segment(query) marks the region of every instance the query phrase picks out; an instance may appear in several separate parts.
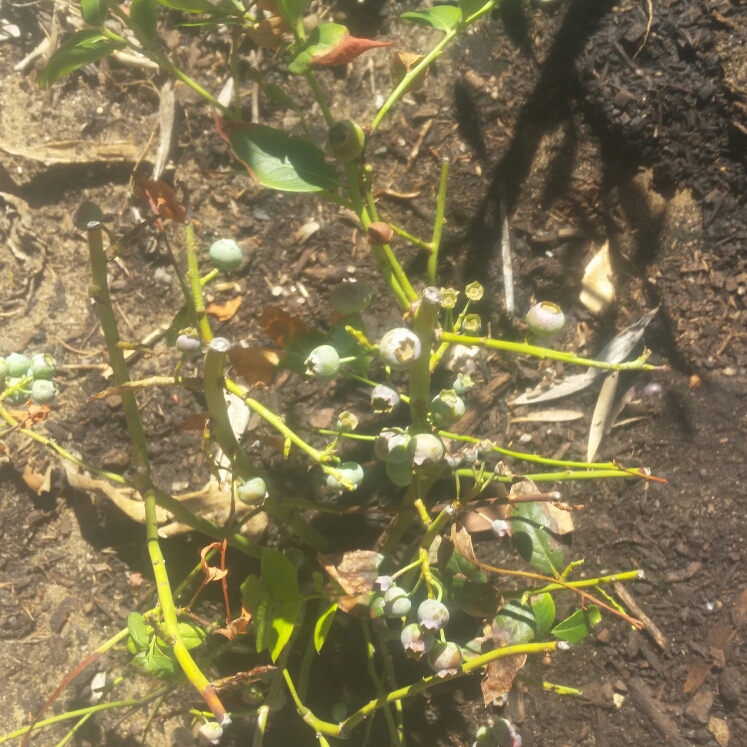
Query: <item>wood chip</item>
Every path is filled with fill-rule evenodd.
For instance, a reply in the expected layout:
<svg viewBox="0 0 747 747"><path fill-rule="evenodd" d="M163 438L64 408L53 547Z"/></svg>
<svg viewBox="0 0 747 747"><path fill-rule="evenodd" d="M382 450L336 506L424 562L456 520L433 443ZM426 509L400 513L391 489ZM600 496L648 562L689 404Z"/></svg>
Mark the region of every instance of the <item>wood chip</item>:
<svg viewBox="0 0 747 747"><path fill-rule="evenodd" d="M648 718L656 729L665 739L670 747L690 747L689 743L681 737L678 728L674 722L665 712L661 704L651 696L645 684L639 678L633 678L627 682L632 701L638 710Z"/></svg>
<svg viewBox="0 0 747 747"><path fill-rule="evenodd" d="M645 629L656 643L662 650L668 650L668 645L664 636L658 628L648 616L644 613L625 586L620 582L614 582L613 587L616 594L631 613L643 623Z"/></svg>

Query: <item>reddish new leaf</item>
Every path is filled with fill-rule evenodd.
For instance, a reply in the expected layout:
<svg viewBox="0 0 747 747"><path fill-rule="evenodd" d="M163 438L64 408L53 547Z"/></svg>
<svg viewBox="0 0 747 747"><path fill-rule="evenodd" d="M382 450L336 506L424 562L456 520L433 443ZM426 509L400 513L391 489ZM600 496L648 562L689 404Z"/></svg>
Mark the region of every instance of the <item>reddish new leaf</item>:
<svg viewBox="0 0 747 747"><path fill-rule="evenodd" d="M186 222L186 210L177 199L174 191L166 182L149 180L140 174L135 174L133 192L137 197L149 203L151 210L162 218L184 223Z"/></svg>
<svg viewBox="0 0 747 747"><path fill-rule="evenodd" d="M311 68L345 65L352 61L362 54L374 48L390 46L395 45L395 41L387 42L377 41L369 39L353 37L348 34L343 36L339 43L327 53L322 55L313 57L310 63Z"/></svg>

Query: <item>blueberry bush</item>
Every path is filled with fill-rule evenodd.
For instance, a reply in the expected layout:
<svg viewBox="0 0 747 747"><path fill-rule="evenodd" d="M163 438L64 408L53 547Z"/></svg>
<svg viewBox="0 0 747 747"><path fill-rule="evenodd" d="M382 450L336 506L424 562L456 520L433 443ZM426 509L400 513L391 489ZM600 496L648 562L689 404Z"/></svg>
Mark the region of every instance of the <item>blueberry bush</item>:
<svg viewBox="0 0 747 747"><path fill-rule="evenodd" d="M401 18L443 32L436 46L405 64L398 57L393 91L370 123L335 121L316 71L346 64L382 42L354 38L342 24L323 22L309 31L304 24L305 0L264 0L253 6L243 0L130 0L129 8L111 0L80 0L84 27L65 40L49 61L39 81L44 87L123 48L142 55L197 92L217 111L217 132L250 177L267 189L304 193L354 211L401 319L378 339L372 338L361 315L372 303L373 291L365 281L343 281L330 290L334 324L326 333L300 328L271 361L320 385L342 376L369 391L372 411L397 423L374 433L359 432L356 413L342 412L334 428L317 432L316 443L307 442L252 394L268 382L229 339L214 336L205 308L204 287L242 267L242 249L230 237L201 247L186 185L174 191L162 182L145 186L155 218L181 223L188 262L186 276L179 275L184 298L166 337L175 361L172 375L131 381L109 293L106 268L122 240L111 234L97 205L85 202L74 214L74 223L87 237L91 272L90 295L98 310L116 385L97 396L119 394L127 420L136 467L125 477L88 465L33 429L40 420L54 417L56 362L42 351L30 358L15 352L0 360L0 437L16 431L41 443L65 459L139 491L145 507L145 537L158 593L157 605L145 613L131 612L126 626L72 671L63 686L111 647L126 646L131 664L122 677L148 676L164 683L147 697L156 703L180 684L191 683L206 704L170 736L175 745L218 744L233 721L248 718L255 732L253 747L261 747L274 713L289 699L321 745L355 734L366 743L375 715L383 714L392 746L406 744L402 702L453 678L481 676L486 705L504 696L529 656L543 656L583 640L604 612L640 625L602 590L605 583L639 578L635 569L597 578L579 578L557 534L568 509L557 492L542 492L538 485L564 479L646 479L646 470L609 463L587 463L544 458L450 431L465 415L474 385L467 370L457 372L450 387L433 392L432 376L453 345L492 350L598 369L650 370L646 353L628 363L593 360L539 345L563 329L564 313L550 301L537 304L527 314L528 341L514 342L481 335L483 323L474 310L485 290L476 282L461 290L436 286L450 163L443 158L432 236L427 241L379 218L373 188L376 180L365 149L383 120L404 94L422 84L428 69L450 42L493 9L498 0L465 0L404 13ZM214 474L230 483L230 520L220 526L191 512L154 482L136 392L149 387L199 387L208 410L203 436ZM318 143L304 119L304 137L242 120L238 47L246 42L284 54L289 74L306 80L323 116L327 137ZM233 99L219 100L172 63L159 37L158 18L164 7L205 28L225 27L232 33ZM362 625L369 675L378 695L368 702L338 704L328 713L317 713L309 686L310 673L333 625ZM292 449L305 455L318 476L319 502L282 494L243 445L228 416L226 393L233 395L279 434L286 458ZM335 538L321 535L308 512L350 510L344 494L357 490L371 468L381 472L384 490L398 505L375 545L334 554ZM180 590L202 579L189 605L177 606L159 544L157 507L209 538L195 572L181 582ZM487 518L494 540L511 546L525 563L525 571L494 567L478 559L462 518L487 506L491 482L511 487L498 518ZM248 711L227 711L215 680L206 640L221 635L227 646L250 643L256 665L241 680ZM75 725L103 708L130 707L130 701L116 701L117 678L104 688L104 700L83 710L47 717L43 710L7 740L69 718ZM302 554L250 541L241 532L241 524L260 511L267 512ZM227 617L220 625L199 622L191 609L208 582L222 585ZM521 739L512 724L500 718L476 731L476 745L520 745ZM394 241L409 241L428 255L423 277L409 277L397 257ZM347 438L363 442L382 466L368 468L339 456ZM224 561L229 550L256 559L256 574L232 579ZM482 621L481 634L466 641L452 625L456 609ZM412 682L397 682L397 660L404 657L422 660L422 674ZM288 93L251 71L248 77L268 94L301 112ZM579 603L573 615L556 621L555 595L571 594ZM498 460L508 457L528 467L519 473ZM241 614L232 613L229 598L241 592ZM436 501L434 486L451 491L449 501ZM542 683L561 694L579 694L573 688ZM182 373L186 363L199 369L188 382ZM251 509L238 520L234 511L237 501ZM228 461L213 459L218 449Z"/></svg>

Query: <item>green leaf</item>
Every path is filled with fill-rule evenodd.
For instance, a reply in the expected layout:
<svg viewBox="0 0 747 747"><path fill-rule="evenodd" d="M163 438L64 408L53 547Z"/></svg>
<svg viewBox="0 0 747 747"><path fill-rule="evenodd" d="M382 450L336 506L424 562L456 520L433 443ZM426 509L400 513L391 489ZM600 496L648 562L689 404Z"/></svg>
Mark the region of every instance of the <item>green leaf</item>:
<svg viewBox="0 0 747 747"><path fill-rule="evenodd" d="M586 610L580 609L554 627L551 632L556 637L570 643L576 643L581 641L591 632L591 628L596 625L601 621L601 615L599 609L596 605L590 605Z"/></svg>
<svg viewBox="0 0 747 747"><path fill-rule="evenodd" d="M449 5L443 5L416 11L406 12L399 16L403 19L413 23L430 27L446 32L451 31L461 19L461 12L460 8Z"/></svg>
<svg viewBox="0 0 747 747"><path fill-rule="evenodd" d="M324 586L324 579L322 574L317 571L313 571L312 576L313 582L316 593L320 595L325 595L326 593Z"/></svg>
<svg viewBox="0 0 747 747"><path fill-rule="evenodd" d="M131 612L128 616L127 623L129 634L132 641L137 650L143 651L147 650L149 643L149 636L145 624L141 615L137 612Z"/></svg>
<svg viewBox="0 0 747 747"><path fill-rule="evenodd" d="M295 601L299 599L298 582L295 568L291 562L284 553L273 549L268 549L262 555L261 564L262 578L264 587L275 602L284 602Z"/></svg>
<svg viewBox="0 0 747 747"><path fill-rule="evenodd" d="M338 188L340 184L335 169L327 163L321 150L306 140L266 125L249 125L230 136L231 147L236 157L243 162L250 174L263 186L280 191L297 192L319 192Z"/></svg>
<svg viewBox="0 0 747 747"><path fill-rule="evenodd" d="M462 17L466 20L479 11L489 3L485 0L459 0L459 8L461 9Z"/></svg>
<svg viewBox="0 0 747 747"><path fill-rule="evenodd" d="M253 617L256 616L259 607L267 598L267 592L258 577L250 574L240 587L244 604L247 609L251 613Z"/></svg>
<svg viewBox="0 0 747 747"><path fill-rule="evenodd" d="M39 78L39 84L42 89L48 88L63 77L80 68L97 61L126 46L125 44L113 40L100 31L92 29L76 31L52 56Z"/></svg>
<svg viewBox="0 0 747 747"><path fill-rule="evenodd" d="M174 9L192 13L216 13L221 12L221 9L212 4L207 0L158 0L159 4Z"/></svg>
<svg viewBox="0 0 747 747"><path fill-rule="evenodd" d="M190 650L200 646L205 639L206 635L203 629L191 623L185 622L179 622L178 627L179 633L186 648Z"/></svg>
<svg viewBox="0 0 747 747"><path fill-rule="evenodd" d="M281 14L286 20L292 28L295 28L297 20L301 17L306 6L307 0L279 0L278 4L278 8Z"/></svg>
<svg viewBox="0 0 747 747"><path fill-rule="evenodd" d="M564 566L564 551L562 545L551 532L552 520L548 512L546 503L515 503L510 510L512 543L523 559L543 574L553 576L558 576L558 570Z"/></svg>
<svg viewBox="0 0 747 747"><path fill-rule="evenodd" d="M166 678L175 674L175 666L174 659L166 653L161 650L158 646L153 646L152 652L148 655L147 659L149 666L150 673L156 676Z"/></svg>
<svg viewBox="0 0 747 747"><path fill-rule="evenodd" d="M156 0L131 0L129 19L134 28L140 31L143 36L151 42L155 40L157 33L157 4Z"/></svg>
<svg viewBox="0 0 747 747"><path fill-rule="evenodd" d="M450 601L469 615L480 618L487 618L492 617L500 606L502 598L500 592L494 587L486 582L474 582L467 580L460 576L445 576L442 582L448 593Z"/></svg>
<svg viewBox="0 0 747 747"><path fill-rule="evenodd" d="M519 600L510 600L501 609L499 613L494 619L492 633L494 640L504 646L511 645L517 645L529 642L537 636L537 622L531 606L527 602L523 603Z"/></svg>
<svg viewBox="0 0 747 747"><path fill-rule="evenodd" d="M336 602L331 602L324 600L320 602L321 606L321 611L315 625L314 634L314 642L317 652L320 653L330 629L338 606Z"/></svg>
<svg viewBox="0 0 747 747"><path fill-rule="evenodd" d="M168 347L173 347L176 343L176 341L182 330L191 327L197 327L197 321L196 316L193 312L191 305L183 304L175 316L170 326L165 334L166 343Z"/></svg>
<svg viewBox="0 0 747 747"><path fill-rule="evenodd" d="M80 0L81 15L84 22L92 26L99 26L103 25L107 14L108 6L108 0Z"/></svg>
<svg viewBox="0 0 747 747"><path fill-rule="evenodd" d="M306 41L288 65L289 72L299 75L307 73L311 68L313 58L326 54L336 47L349 33L346 27L339 24L329 23L323 23L313 29Z"/></svg>
<svg viewBox="0 0 747 747"><path fill-rule="evenodd" d="M272 610L271 618L271 631L269 637L268 648L274 663L290 639L293 632L298 614L303 604L303 600L297 600L295 601L287 602Z"/></svg>
<svg viewBox="0 0 747 747"><path fill-rule="evenodd" d="M550 630L555 619L555 604L552 595L548 593L544 593L530 597L531 608L535 618L537 627L536 633L539 636L543 635Z"/></svg>

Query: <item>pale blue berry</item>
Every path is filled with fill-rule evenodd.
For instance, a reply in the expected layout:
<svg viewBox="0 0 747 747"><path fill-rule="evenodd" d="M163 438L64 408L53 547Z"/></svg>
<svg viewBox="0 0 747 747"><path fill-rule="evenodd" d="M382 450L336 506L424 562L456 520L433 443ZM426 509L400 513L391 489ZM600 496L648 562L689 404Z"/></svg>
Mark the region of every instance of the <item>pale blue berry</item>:
<svg viewBox="0 0 747 747"><path fill-rule="evenodd" d="M57 393L54 383L45 379L37 379L32 383L31 390L31 396L35 403L39 405L47 404L53 401Z"/></svg>
<svg viewBox="0 0 747 747"><path fill-rule="evenodd" d="M322 345L312 350L305 362L306 370L306 374L320 380L329 380L334 378L338 373L340 369L340 358L335 348L330 345Z"/></svg>
<svg viewBox="0 0 747 747"><path fill-rule="evenodd" d="M514 725L510 721L500 718L494 722L492 729L493 738L497 747L522 747L522 740Z"/></svg>
<svg viewBox="0 0 747 747"><path fill-rule="evenodd" d="M263 501L267 495L267 491L266 484L263 478L259 477L255 477L242 484L237 487L237 497L242 503L250 505Z"/></svg>
<svg viewBox="0 0 747 747"><path fill-rule="evenodd" d="M51 380L56 373L57 369L56 363L53 357L48 354L37 354L30 359L29 373L36 379L44 379Z"/></svg>
<svg viewBox="0 0 747 747"><path fill-rule="evenodd" d="M565 324L565 318L562 310L554 303L545 301L537 304L528 311L526 317L526 322L530 331L537 336L547 338L552 337L561 331Z"/></svg>
<svg viewBox="0 0 747 747"><path fill-rule="evenodd" d="M26 402L30 395L30 389L26 387L18 389L8 394L5 401L9 404L14 405L20 405ZM7 389L11 389L17 386L23 379L23 377L11 377L6 380L6 385Z"/></svg>
<svg viewBox="0 0 747 747"><path fill-rule="evenodd" d="M8 374L12 377L22 377L27 375L30 367L30 361L28 357L22 354L16 353L12 353L7 357L6 361L8 368Z"/></svg>
<svg viewBox="0 0 747 747"><path fill-rule="evenodd" d="M407 596L406 591L400 587L393 586L385 593L384 598L385 603L384 608L386 615L392 617L401 617L406 616L410 612L412 605L411 601Z"/></svg>
<svg viewBox="0 0 747 747"><path fill-rule="evenodd" d="M419 623L425 628L431 630L441 630L449 623L449 612L446 606L442 603L433 599L427 599L420 604L417 614Z"/></svg>
<svg viewBox="0 0 747 747"><path fill-rule="evenodd" d="M435 435L430 433L421 433L413 436L408 443L408 449L413 464L417 467L426 467L438 464L444 457L445 451L442 440Z"/></svg>
<svg viewBox="0 0 747 747"><path fill-rule="evenodd" d="M491 726L483 725L476 731L476 743L477 747L495 747L495 743Z"/></svg>
<svg viewBox="0 0 747 747"><path fill-rule="evenodd" d="M334 286L331 291L331 303L334 309L343 316L359 313L370 306L373 296L372 290L370 285L363 280L350 279L342 282Z"/></svg>
<svg viewBox="0 0 747 747"><path fill-rule="evenodd" d="M233 271L239 268L243 260L243 252L236 242L230 239L222 239L212 244L209 250L209 255L211 260L218 270L226 272Z"/></svg>
<svg viewBox="0 0 747 747"><path fill-rule="evenodd" d="M459 373L453 384L453 389L458 396L463 396L474 386L474 382L469 375Z"/></svg>
<svg viewBox="0 0 747 747"><path fill-rule="evenodd" d="M421 655L430 651L435 642L435 638L433 634L424 630L416 623L411 623L403 628L400 638L403 647L408 657L415 658L420 658Z"/></svg>
<svg viewBox="0 0 747 747"><path fill-rule="evenodd" d="M436 672L441 678L452 674L456 674L463 661L463 654L460 646L453 642L437 642L430 651L427 656L428 663L432 670Z"/></svg>
<svg viewBox="0 0 747 747"><path fill-rule="evenodd" d="M412 368L420 357L422 350L420 341L416 334L407 328L396 328L386 333L379 344L379 356L386 365L395 370L406 370Z"/></svg>
<svg viewBox="0 0 747 747"><path fill-rule="evenodd" d="M337 467L338 470L347 481L351 483L356 487L363 481L364 475L364 471L360 464L353 462L344 462ZM339 480L331 474L327 476L327 486L336 490L341 490L345 488Z"/></svg>
<svg viewBox="0 0 747 747"><path fill-rule="evenodd" d="M496 537L497 538L503 538L508 533L509 527L509 523L501 519L497 519L491 522L491 530Z"/></svg>
<svg viewBox="0 0 747 747"><path fill-rule="evenodd" d="M183 354L184 357L190 357L200 353L202 350L202 345L200 339L184 334L177 336L175 344L176 349Z"/></svg>
<svg viewBox="0 0 747 747"><path fill-rule="evenodd" d="M460 420L465 415L465 404L452 388L451 390L442 390L432 401L431 406L431 414L433 422L438 428L447 428Z"/></svg>
<svg viewBox="0 0 747 747"><path fill-rule="evenodd" d="M371 401L372 408L376 413L386 414L390 413L399 405L401 400L399 394L393 389L384 385L378 385L372 390Z"/></svg>

